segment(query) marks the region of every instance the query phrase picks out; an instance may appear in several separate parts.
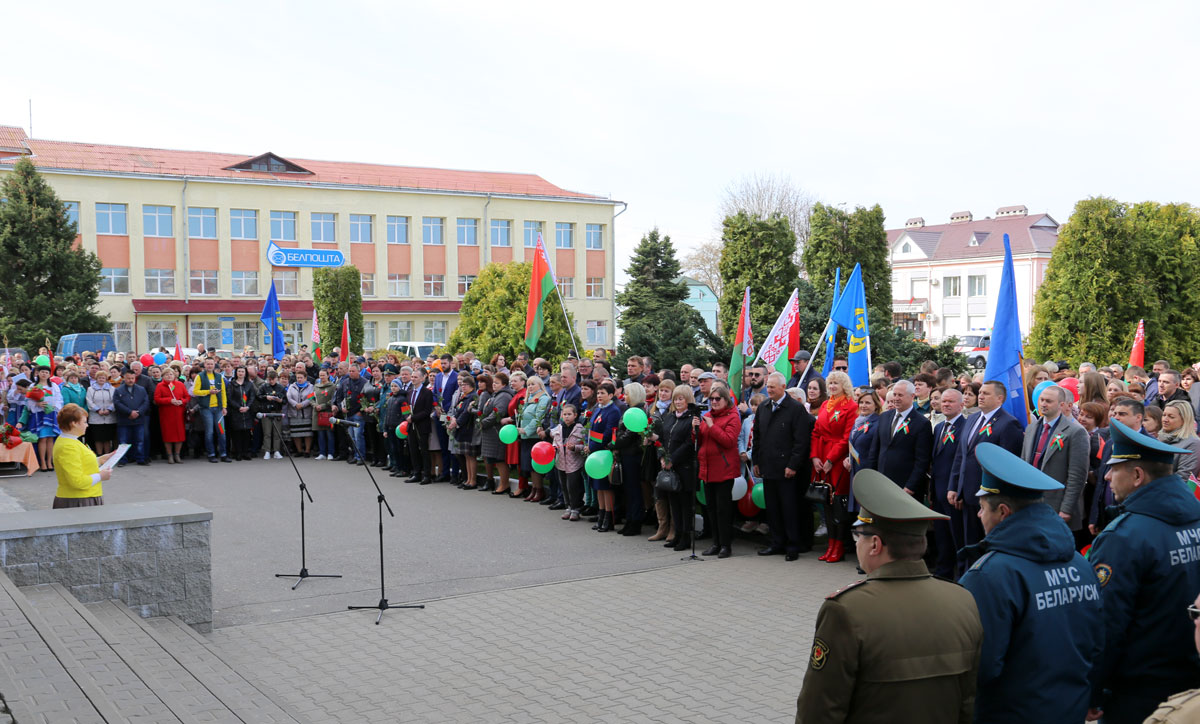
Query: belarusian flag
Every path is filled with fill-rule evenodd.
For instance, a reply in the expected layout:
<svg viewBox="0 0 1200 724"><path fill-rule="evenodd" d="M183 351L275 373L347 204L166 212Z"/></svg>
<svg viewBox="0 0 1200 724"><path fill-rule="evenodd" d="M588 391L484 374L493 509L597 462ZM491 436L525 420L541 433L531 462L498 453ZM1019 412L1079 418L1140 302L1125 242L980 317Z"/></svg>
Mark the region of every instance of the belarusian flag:
<svg viewBox="0 0 1200 724"><path fill-rule="evenodd" d="M544 314L543 305L545 300L555 288L555 281L541 234L539 233L534 253L531 282L527 306L525 337L524 343L532 352L536 351L536 346L544 327Z"/></svg>
<svg viewBox="0 0 1200 724"><path fill-rule="evenodd" d="M173 357L174 361L182 361L183 359L181 348L177 338L177 341Z"/></svg>
<svg viewBox="0 0 1200 724"><path fill-rule="evenodd" d="M341 343L340 347L341 351L340 360L345 361L349 358L350 334L348 316L348 312L345 312L342 330Z"/></svg>
<svg viewBox="0 0 1200 724"><path fill-rule="evenodd" d="M1129 365L1134 366L1144 367L1145 330L1144 325L1144 320L1140 320L1136 331L1134 343L1130 354Z"/></svg>
<svg viewBox="0 0 1200 724"><path fill-rule="evenodd" d="M320 338L317 313L314 306L312 322L312 328L311 341L314 346L313 357L319 364L321 355L320 350Z"/></svg>
<svg viewBox="0 0 1200 724"><path fill-rule="evenodd" d="M798 290L794 289L792 294L770 332L764 341L757 357L783 375L786 381L792 375L790 358L799 351L799 321Z"/></svg>
<svg viewBox="0 0 1200 724"><path fill-rule="evenodd" d="M755 353L753 346L750 315L750 296L749 287L746 287L739 317L729 369L728 379L732 388L737 391L738 400L742 399L743 391L743 369L747 358L752 358Z"/></svg>

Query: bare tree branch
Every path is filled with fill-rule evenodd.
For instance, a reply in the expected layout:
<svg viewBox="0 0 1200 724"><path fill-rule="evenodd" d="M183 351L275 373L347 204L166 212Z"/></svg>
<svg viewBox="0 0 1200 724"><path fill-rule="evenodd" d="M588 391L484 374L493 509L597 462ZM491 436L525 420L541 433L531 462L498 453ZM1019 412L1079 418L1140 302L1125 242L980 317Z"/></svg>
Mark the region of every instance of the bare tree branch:
<svg viewBox="0 0 1200 724"><path fill-rule="evenodd" d="M809 235L809 217L815 197L804 190L785 174L755 173L744 177L727 187L719 208L718 233L719 239L722 218L743 211L754 217L764 219L778 212L786 217L797 238L797 248L793 258L799 268L803 270L801 255Z"/></svg>
<svg viewBox="0 0 1200 724"><path fill-rule="evenodd" d="M681 262L685 274L709 286L717 296L721 297L723 285L719 267L723 243L718 239L703 242L693 251L685 255Z"/></svg>

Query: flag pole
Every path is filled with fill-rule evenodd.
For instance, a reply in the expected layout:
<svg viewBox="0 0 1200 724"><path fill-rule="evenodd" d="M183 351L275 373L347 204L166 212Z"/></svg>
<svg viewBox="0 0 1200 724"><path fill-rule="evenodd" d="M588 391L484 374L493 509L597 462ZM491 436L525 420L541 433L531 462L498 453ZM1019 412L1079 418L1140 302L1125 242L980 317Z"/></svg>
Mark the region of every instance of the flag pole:
<svg viewBox="0 0 1200 724"><path fill-rule="evenodd" d="M1024 354L1018 356L1021 372L1022 386L1027 392L1029 388L1026 376L1026 368ZM1030 408L1031 402L1036 410L1036 400L1028 400L1027 398L1025 406L1026 412L1024 424L1028 425L1030 421Z"/></svg>
<svg viewBox="0 0 1200 724"><path fill-rule="evenodd" d="M545 249L544 241L539 232L539 240L542 244L542 248L545 253L545 259L551 275L554 281L555 294L559 298L560 304L560 308L564 315L564 321L568 329L576 359L582 359L577 346L573 329L562 297L560 288L558 287L556 274L548 253Z"/></svg>

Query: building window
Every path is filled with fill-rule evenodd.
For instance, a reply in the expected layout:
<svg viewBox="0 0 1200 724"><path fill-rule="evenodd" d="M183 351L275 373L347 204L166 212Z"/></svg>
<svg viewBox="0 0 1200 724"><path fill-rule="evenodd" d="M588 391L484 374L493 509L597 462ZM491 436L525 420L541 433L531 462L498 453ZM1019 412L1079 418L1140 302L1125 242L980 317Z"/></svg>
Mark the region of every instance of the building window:
<svg viewBox="0 0 1200 724"><path fill-rule="evenodd" d="M443 232L444 219L439 217L423 217L423 228L422 232L423 236L422 240L424 245L444 245Z"/></svg>
<svg viewBox="0 0 1200 724"><path fill-rule="evenodd" d="M188 208L188 232L189 238L216 239L216 208Z"/></svg>
<svg viewBox="0 0 1200 724"><path fill-rule="evenodd" d="M560 223L555 224L556 238L556 248L563 249L569 249L573 248L573 240L574 224L570 223Z"/></svg>
<svg viewBox="0 0 1200 724"><path fill-rule="evenodd" d="M444 279L444 275L436 274L438 275L424 275L424 296L429 297L441 297L445 296Z"/></svg>
<svg viewBox="0 0 1200 724"><path fill-rule="evenodd" d="M543 226L541 221L524 221L524 248L535 248L537 241L543 230Z"/></svg>
<svg viewBox="0 0 1200 724"><path fill-rule="evenodd" d="M364 351L377 349L377 321L363 321L363 345Z"/></svg>
<svg viewBox="0 0 1200 724"><path fill-rule="evenodd" d="M258 271L233 271L231 274L231 294L235 296L258 296Z"/></svg>
<svg viewBox="0 0 1200 724"><path fill-rule="evenodd" d="M372 243L373 239L372 232L372 224L373 220L370 215L350 214L350 239L351 243Z"/></svg>
<svg viewBox="0 0 1200 724"><path fill-rule="evenodd" d="M317 242L336 243L336 218L334 213L311 213L311 221L312 241Z"/></svg>
<svg viewBox="0 0 1200 724"><path fill-rule="evenodd" d="M143 237L173 237L173 215L172 208L168 206L143 205Z"/></svg>
<svg viewBox="0 0 1200 724"><path fill-rule="evenodd" d="M961 297L961 277L943 277L943 297Z"/></svg>
<svg viewBox="0 0 1200 724"><path fill-rule="evenodd" d="M211 322L191 322L189 340L191 346L196 346L199 344L204 344L206 348L216 349L221 346L221 326L220 322L213 321Z"/></svg>
<svg viewBox="0 0 1200 724"><path fill-rule="evenodd" d="M245 209L230 209L230 215L231 239L250 240L257 240L257 211Z"/></svg>
<svg viewBox="0 0 1200 724"><path fill-rule="evenodd" d="M375 295L375 288L374 273L360 273L360 287L362 296L366 297Z"/></svg>
<svg viewBox="0 0 1200 724"><path fill-rule="evenodd" d="M589 299L599 299L604 297L604 278L600 277L588 277L586 280L586 297Z"/></svg>
<svg viewBox="0 0 1200 724"><path fill-rule="evenodd" d="M171 269L145 269L145 295L171 295L175 294L175 272Z"/></svg>
<svg viewBox="0 0 1200 724"><path fill-rule="evenodd" d="M426 321L424 324L424 342L436 344L445 344L447 337L447 332L448 322L444 321Z"/></svg>
<svg viewBox="0 0 1200 724"><path fill-rule="evenodd" d="M472 275L460 275L458 278L458 296L465 296L476 279L476 276Z"/></svg>
<svg viewBox="0 0 1200 724"><path fill-rule="evenodd" d="M218 272L214 270L197 270L193 269L190 273L189 288L191 294L204 295L214 295L218 294Z"/></svg>
<svg viewBox="0 0 1200 724"><path fill-rule="evenodd" d="M408 274L388 274L388 293L389 297L398 298L404 298L411 297L411 291L410 278Z"/></svg>
<svg viewBox="0 0 1200 724"><path fill-rule="evenodd" d="M491 245L495 247L511 247L511 236L512 224L511 220L491 220L490 224L491 230Z"/></svg>
<svg viewBox="0 0 1200 724"><path fill-rule="evenodd" d="M905 242L901 248L901 253L906 254L910 253L911 249L911 246L909 242Z"/></svg>
<svg viewBox="0 0 1200 724"><path fill-rule="evenodd" d="M126 204L96 203L97 234L118 235L127 235Z"/></svg>
<svg viewBox="0 0 1200 724"><path fill-rule="evenodd" d="M293 350L299 350L301 346L307 346L310 338L304 337L304 323L300 322L288 322L283 324L282 335L284 339L285 345L290 345Z"/></svg>
<svg viewBox="0 0 1200 724"><path fill-rule="evenodd" d="M162 347L167 348L171 348L175 346L177 339L177 328L175 323L167 322L149 322L147 326L148 343L148 347L152 349Z"/></svg>
<svg viewBox="0 0 1200 724"><path fill-rule="evenodd" d="M274 270L272 273L272 281L278 296L298 296L298 272L294 270Z"/></svg>
<svg viewBox="0 0 1200 724"><path fill-rule="evenodd" d="M607 345L607 321L601 320L588 320L586 324L586 344L590 346L602 346Z"/></svg>
<svg viewBox="0 0 1200 724"><path fill-rule="evenodd" d="M129 294L129 272L128 268L102 268L101 273L100 294Z"/></svg>
<svg viewBox="0 0 1200 724"><path fill-rule="evenodd" d="M270 211L270 230L271 240L282 241L296 241L296 212L286 211Z"/></svg>
<svg viewBox="0 0 1200 724"><path fill-rule="evenodd" d="M132 352L134 349L132 322L114 322L112 326L112 333L115 338L116 347L118 351Z"/></svg>
<svg viewBox="0 0 1200 724"><path fill-rule="evenodd" d="M68 222L73 223L75 226L77 236L79 233L79 224L80 202L69 201L64 203L65 209Z"/></svg>
<svg viewBox="0 0 1200 724"><path fill-rule="evenodd" d="M233 347L235 351L239 352L247 346L257 349L260 347L260 329L265 331L266 328L262 326L260 322L233 322Z"/></svg>
<svg viewBox="0 0 1200 724"><path fill-rule="evenodd" d="M973 332L981 332L987 330L987 317L982 315L973 315L968 317L968 331Z"/></svg>
<svg viewBox="0 0 1200 724"><path fill-rule="evenodd" d="M401 216L387 216L387 244L409 244L409 217Z"/></svg>
<svg viewBox="0 0 1200 724"><path fill-rule="evenodd" d="M585 247L589 250L603 250L603 225L599 224L587 224L585 228Z"/></svg>
<svg viewBox="0 0 1200 724"><path fill-rule="evenodd" d="M563 299L570 299L574 298L574 292L573 277L559 277L556 281L559 293Z"/></svg>
<svg viewBox="0 0 1200 724"><path fill-rule="evenodd" d="M413 323L410 321L390 321L388 325L389 343L404 342L413 342Z"/></svg>
<svg viewBox="0 0 1200 724"><path fill-rule="evenodd" d="M970 275L968 278L968 296L973 297L986 296L986 275Z"/></svg>
<svg viewBox="0 0 1200 724"><path fill-rule="evenodd" d="M478 241L477 233L478 229L478 220L459 218L457 221L457 244L461 246L478 246Z"/></svg>

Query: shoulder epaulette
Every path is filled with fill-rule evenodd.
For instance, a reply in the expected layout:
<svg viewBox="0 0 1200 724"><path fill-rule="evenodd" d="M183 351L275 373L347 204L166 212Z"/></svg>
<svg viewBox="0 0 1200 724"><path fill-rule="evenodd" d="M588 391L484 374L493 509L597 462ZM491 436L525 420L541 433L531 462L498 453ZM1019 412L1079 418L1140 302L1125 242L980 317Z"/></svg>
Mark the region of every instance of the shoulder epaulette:
<svg viewBox="0 0 1200 724"><path fill-rule="evenodd" d="M981 569L985 563L987 561L994 555L995 551L989 551L982 556L971 566L969 570L974 571Z"/></svg>
<svg viewBox="0 0 1200 724"><path fill-rule="evenodd" d="M826 596L826 600L833 600L848 591L867 583L869 579L863 579L851 583L836 591Z"/></svg>

